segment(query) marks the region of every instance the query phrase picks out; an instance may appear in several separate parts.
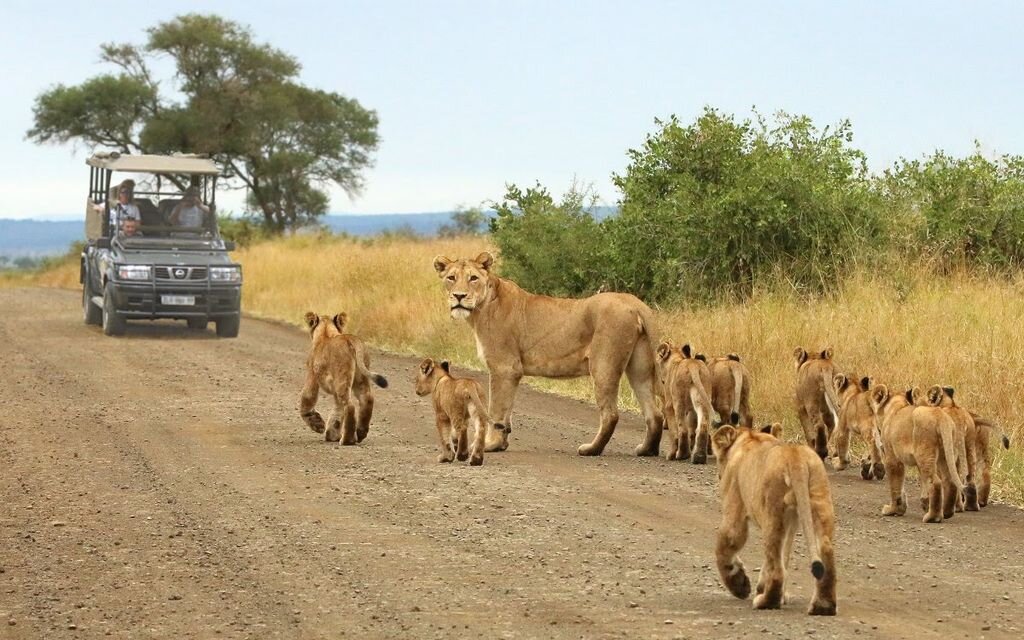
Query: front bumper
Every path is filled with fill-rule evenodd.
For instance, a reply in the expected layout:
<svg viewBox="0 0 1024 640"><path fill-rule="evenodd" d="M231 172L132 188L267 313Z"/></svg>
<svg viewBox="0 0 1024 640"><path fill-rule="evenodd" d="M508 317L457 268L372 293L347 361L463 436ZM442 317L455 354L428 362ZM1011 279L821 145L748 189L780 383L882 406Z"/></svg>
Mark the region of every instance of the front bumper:
<svg viewBox="0 0 1024 640"><path fill-rule="evenodd" d="M139 282L109 281L108 285L111 289L115 308L118 315L128 319L156 319L160 318L179 319L204 317L215 319L240 315L240 284L213 284L209 282ZM181 306L164 305L161 298L165 295L194 296L195 305Z"/></svg>

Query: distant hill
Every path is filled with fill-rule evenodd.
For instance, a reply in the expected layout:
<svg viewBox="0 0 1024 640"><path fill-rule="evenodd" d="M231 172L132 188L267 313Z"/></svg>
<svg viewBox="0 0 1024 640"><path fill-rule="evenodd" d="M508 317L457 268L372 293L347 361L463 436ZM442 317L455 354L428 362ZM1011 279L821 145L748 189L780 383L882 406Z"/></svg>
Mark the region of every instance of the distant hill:
<svg viewBox="0 0 1024 640"><path fill-rule="evenodd" d="M15 258L24 256L39 257L64 253L72 242L84 240L84 223L79 220L53 221L0 219L0 256ZM321 224L335 232L342 232L358 236L374 235L386 231L409 230L419 235L429 236L436 235L441 226L451 221L452 211L400 214L330 214L321 218ZM617 207L596 207L593 212L596 219L603 219L617 212Z"/></svg>

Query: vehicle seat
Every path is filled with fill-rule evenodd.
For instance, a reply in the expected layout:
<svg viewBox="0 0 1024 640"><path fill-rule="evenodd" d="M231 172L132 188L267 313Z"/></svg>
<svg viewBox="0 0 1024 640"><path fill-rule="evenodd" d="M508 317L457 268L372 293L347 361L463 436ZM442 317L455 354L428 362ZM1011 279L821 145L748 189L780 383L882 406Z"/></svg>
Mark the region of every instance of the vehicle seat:
<svg viewBox="0 0 1024 640"><path fill-rule="evenodd" d="M138 207L141 217L141 225L144 227L160 227L165 226L163 218L157 208L149 198L134 199L134 204Z"/></svg>
<svg viewBox="0 0 1024 640"><path fill-rule="evenodd" d="M159 201L157 207L165 223L169 224L170 216L174 209L182 200L181 198L167 198Z"/></svg>

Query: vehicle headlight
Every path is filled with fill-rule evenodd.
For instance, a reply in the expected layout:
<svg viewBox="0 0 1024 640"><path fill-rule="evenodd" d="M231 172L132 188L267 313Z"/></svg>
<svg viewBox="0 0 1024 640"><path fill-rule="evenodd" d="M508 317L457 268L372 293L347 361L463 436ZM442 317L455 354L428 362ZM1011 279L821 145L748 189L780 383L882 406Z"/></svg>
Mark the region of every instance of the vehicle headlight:
<svg viewBox="0 0 1024 640"><path fill-rule="evenodd" d="M231 267L210 267L210 278L212 281L225 282L241 282L241 271L239 267L235 266Z"/></svg>
<svg viewBox="0 0 1024 640"><path fill-rule="evenodd" d="M147 265L118 265L117 272L118 279L125 280L147 280L151 279L151 267Z"/></svg>

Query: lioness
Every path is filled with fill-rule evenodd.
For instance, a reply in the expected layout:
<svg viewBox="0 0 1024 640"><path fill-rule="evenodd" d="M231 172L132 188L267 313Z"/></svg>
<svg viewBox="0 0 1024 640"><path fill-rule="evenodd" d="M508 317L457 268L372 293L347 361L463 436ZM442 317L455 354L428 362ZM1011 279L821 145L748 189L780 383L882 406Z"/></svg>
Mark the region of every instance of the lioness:
<svg viewBox="0 0 1024 640"><path fill-rule="evenodd" d="M452 375L448 361L441 361L437 366L431 358L426 358L419 365L415 386L415 390L418 396L432 395L441 450L438 462L447 463L456 458L460 461L470 458L470 466L482 465L485 445L485 435L490 426L490 420L482 400L483 388L477 381L466 378L456 378ZM470 422L474 428L474 441L471 454L468 448L468 426ZM504 431L504 426L496 423L495 428Z"/></svg>
<svg viewBox="0 0 1024 640"><path fill-rule="evenodd" d="M857 375L839 373L833 378L834 387L838 395L840 408L837 426L833 433L834 454L833 465L836 470L845 469L849 463L850 433L858 434L867 447L868 453L861 461L861 477L866 480L884 478L885 468L881 459L881 447L875 414L870 402L871 379L866 376L857 380Z"/></svg>
<svg viewBox="0 0 1024 640"><path fill-rule="evenodd" d="M980 478L977 483L979 507L987 507L991 485L992 453L990 447L990 439L993 434L999 436L999 442L1005 449L1009 449L1010 445L1009 439L1003 430L993 421L974 412L969 412L977 427L976 434L976 448L980 469Z"/></svg>
<svg viewBox="0 0 1024 640"><path fill-rule="evenodd" d="M831 348L827 348L816 354L811 354L799 346L794 352L797 374L797 381L795 398L798 414L807 444L813 448L823 460L829 456L828 446L829 440L838 420L839 403L833 385L833 377L837 372L832 360L833 352Z"/></svg>
<svg viewBox="0 0 1024 640"><path fill-rule="evenodd" d="M742 426L753 427L753 420L749 405L749 398L752 384L750 372L735 353L726 356L712 358L708 364L711 377L711 383L709 389L714 410L722 417L730 416L730 422L734 422L731 417L734 413L737 417L736 423Z"/></svg>
<svg viewBox="0 0 1024 640"><path fill-rule="evenodd" d="M929 388L925 395L927 405L942 408L952 420L956 429L957 447L957 465L958 474L964 487L962 509L958 501L958 510L979 511L977 487L975 486L977 429L973 418L968 411L958 406L953 397L954 388L936 385Z"/></svg>
<svg viewBox="0 0 1024 640"><path fill-rule="evenodd" d="M882 510L883 515L902 515L907 511L904 489L905 466L918 467L921 484L922 506L925 510L923 523L936 523L953 516L958 498L963 489L956 466L956 426L946 412L936 407L914 406L914 390L909 390L904 394L891 395L886 385L875 385L871 392L871 403L880 422L883 460L889 480L891 500Z"/></svg>
<svg viewBox="0 0 1024 640"><path fill-rule="evenodd" d="M706 464L710 428L714 413L710 396L707 390L711 381L711 375L704 360L694 356L689 344L677 349L668 340L659 344L656 351L657 361L656 367L663 394L663 409L671 437L666 459L684 460L692 458L694 464Z"/></svg>
<svg viewBox="0 0 1024 640"><path fill-rule="evenodd" d="M617 400L620 380L624 372L642 409L647 427L645 439L636 449L637 455L657 455L664 422L656 397L654 348L657 343L652 310L634 296L621 293L600 293L584 299L565 299L533 294L492 273L494 258L487 251L474 258L452 259L437 255L433 265L443 283L451 317L466 320L475 333L478 354L490 370L489 416L509 428L515 392L523 375L563 378L591 375L600 416L599 430L591 443L579 446L579 455L601 455L618 422ZM486 437L487 452L507 446L507 433L491 429Z"/></svg>
<svg viewBox="0 0 1024 640"><path fill-rule="evenodd" d="M786 444L777 438L781 431L781 425L772 425L773 435L755 432L748 428L721 426L712 437L712 446L718 461L723 518L719 530L716 548L716 561L722 582L733 595L742 599L750 595L750 583L738 554L745 544L748 536L748 521L753 520L761 530L766 554L752 606L757 609L779 608L785 599L785 574L788 567L795 533L801 527L811 560L811 572L816 580L815 593L808 611L812 615L835 615L837 610L835 561L833 548L834 516L830 487L823 462L812 450L801 444Z"/></svg>
<svg viewBox="0 0 1024 640"><path fill-rule="evenodd" d="M388 383L385 377L369 370L369 356L360 340L354 336L343 333L348 314L342 313L331 316L306 312L305 319L312 341L307 363L306 380L302 390L299 409L301 417L312 430L318 433L325 433L325 422L315 409L320 389L334 397L335 407L326 430L325 440L336 443L340 438L342 445L352 445L362 441L367 436L374 405L370 381L385 389Z"/></svg>

